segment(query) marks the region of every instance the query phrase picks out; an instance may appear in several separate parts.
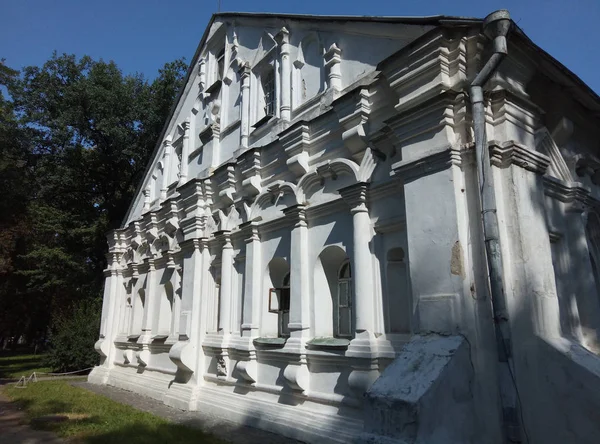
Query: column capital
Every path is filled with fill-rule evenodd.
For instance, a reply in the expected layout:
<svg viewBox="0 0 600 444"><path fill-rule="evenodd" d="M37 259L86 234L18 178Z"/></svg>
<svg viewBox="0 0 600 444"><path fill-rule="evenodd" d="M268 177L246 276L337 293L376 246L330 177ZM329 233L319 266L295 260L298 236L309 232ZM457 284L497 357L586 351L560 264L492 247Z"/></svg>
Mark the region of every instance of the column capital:
<svg viewBox="0 0 600 444"><path fill-rule="evenodd" d="M244 223L240 224L240 229L244 235L244 239L245 243L250 243L254 241L259 241L260 239L259 235L258 224L254 221L249 221Z"/></svg>
<svg viewBox="0 0 600 444"><path fill-rule="evenodd" d="M244 81L249 80L251 72L251 70L250 66L247 61L240 66L239 71L240 76L242 81L242 88L245 87L249 87L249 83Z"/></svg>
<svg viewBox="0 0 600 444"><path fill-rule="evenodd" d="M144 260L147 262L148 266L148 271L155 271L155 259L153 258L148 258Z"/></svg>
<svg viewBox="0 0 600 444"><path fill-rule="evenodd" d="M184 131L184 138L186 135L190 127L190 120L188 116L180 125Z"/></svg>
<svg viewBox="0 0 600 444"><path fill-rule="evenodd" d="M275 37L280 46L282 46L282 50L285 45L289 43L289 35L290 33L288 29L284 26ZM289 48L284 48L289 50Z"/></svg>
<svg viewBox="0 0 600 444"><path fill-rule="evenodd" d="M302 226L306 228L306 209L305 205L301 204L297 204L287 208L282 211L286 216L288 218L294 222L294 228Z"/></svg>
<svg viewBox="0 0 600 444"><path fill-rule="evenodd" d="M324 55L325 61L325 66L329 68L332 64L336 64L341 62L341 50L334 42L327 51L326 51Z"/></svg>
<svg viewBox="0 0 600 444"><path fill-rule="evenodd" d="M222 249L232 249L233 247L231 243L231 231L229 230L219 230L213 234L215 238L219 241L223 243Z"/></svg>
<svg viewBox="0 0 600 444"><path fill-rule="evenodd" d="M366 204L367 197L367 193L369 188L369 183L363 182L359 182L350 186L340 189L339 192L342 197L350 207L352 212L367 212L368 210Z"/></svg>

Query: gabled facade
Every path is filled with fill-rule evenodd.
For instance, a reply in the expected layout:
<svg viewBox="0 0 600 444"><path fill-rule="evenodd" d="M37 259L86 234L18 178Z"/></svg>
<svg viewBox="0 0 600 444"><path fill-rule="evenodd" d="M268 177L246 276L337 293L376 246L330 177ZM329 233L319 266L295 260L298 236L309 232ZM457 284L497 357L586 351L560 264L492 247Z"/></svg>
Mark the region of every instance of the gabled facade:
<svg viewBox="0 0 600 444"><path fill-rule="evenodd" d="M111 233L100 339L95 347L103 358L89 380L138 391L185 410L210 409L227 417L310 442L501 442L506 435L527 436L537 442L580 442L600 426L587 417L582 405L600 407L600 361L595 354L600 326L600 190L599 181L600 99L567 70L533 44L515 25L508 41L508 55L485 87L485 120L497 208L507 329L497 332L489 289L482 225L469 86L488 57L488 42L481 32L482 20L444 17L415 18L335 17L224 13L213 16L191 64L186 81L121 229ZM501 396L507 383L512 396Z"/></svg>

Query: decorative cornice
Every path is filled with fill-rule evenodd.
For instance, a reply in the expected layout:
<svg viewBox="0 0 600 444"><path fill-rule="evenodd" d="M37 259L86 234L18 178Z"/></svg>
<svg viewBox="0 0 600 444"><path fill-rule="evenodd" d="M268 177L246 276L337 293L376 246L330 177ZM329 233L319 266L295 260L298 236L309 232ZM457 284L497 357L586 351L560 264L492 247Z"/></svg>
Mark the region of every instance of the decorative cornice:
<svg viewBox="0 0 600 444"><path fill-rule="evenodd" d="M297 177L300 177L309 171L309 160L310 156L309 149L311 142L310 127L305 121L299 121L280 134L280 140L283 148L288 158L286 164Z"/></svg>
<svg viewBox="0 0 600 444"><path fill-rule="evenodd" d="M461 166L462 157L461 150L454 147L449 146L436 150L418 159L411 161L401 161L392 165L392 171L389 175L400 179L405 183L448 169L453 165Z"/></svg>
<svg viewBox="0 0 600 444"><path fill-rule="evenodd" d="M502 144L496 141L490 141L490 150L491 164L498 167L503 168L513 164L533 172L544 175L550 163L550 158L543 154L537 152L519 144L513 141L508 141Z"/></svg>
<svg viewBox="0 0 600 444"><path fill-rule="evenodd" d="M374 225L374 230L378 233L387 233L400 231L404 231L406 228L406 219L403 217L392 217L394 218L379 219Z"/></svg>
<svg viewBox="0 0 600 444"><path fill-rule="evenodd" d="M551 176L544 176L543 180L545 196L546 195L567 204L565 211L570 212L582 212L592 203L591 200L590 190L578 182L566 182Z"/></svg>

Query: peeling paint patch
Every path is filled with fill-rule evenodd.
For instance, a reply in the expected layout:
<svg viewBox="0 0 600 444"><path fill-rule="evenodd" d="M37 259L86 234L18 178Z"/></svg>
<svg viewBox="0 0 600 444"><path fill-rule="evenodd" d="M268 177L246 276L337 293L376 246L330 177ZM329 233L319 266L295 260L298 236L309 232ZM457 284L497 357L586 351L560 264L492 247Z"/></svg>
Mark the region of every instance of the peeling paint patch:
<svg viewBox="0 0 600 444"><path fill-rule="evenodd" d="M452 248L451 259L450 266L452 274L457 275L464 279L465 277L465 273L463 261L463 254L462 247L460 241L456 241Z"/></svg>

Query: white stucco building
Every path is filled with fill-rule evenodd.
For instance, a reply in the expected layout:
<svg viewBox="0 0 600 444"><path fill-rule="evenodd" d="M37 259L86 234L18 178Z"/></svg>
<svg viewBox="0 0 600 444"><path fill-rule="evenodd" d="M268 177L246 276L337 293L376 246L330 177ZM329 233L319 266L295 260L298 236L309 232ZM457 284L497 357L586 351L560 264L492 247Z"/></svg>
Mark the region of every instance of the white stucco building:
<svg viewBox="0 0 600 444"><path fill-rule="evenodd" d="M525 442L564 443L595 442L600 432L600 360L596 354L600 324L600 98L567 69L530 41L516 26L501 12L484 21L449 17L404 18L338 17L221 13L213 16L194 56L186 80L122 227L109 235L109 254L100 337L95 347L103 358L88 379L143 393L185 410L209 409L225 417L311 442L500 443L508 437Z"/></svg>

